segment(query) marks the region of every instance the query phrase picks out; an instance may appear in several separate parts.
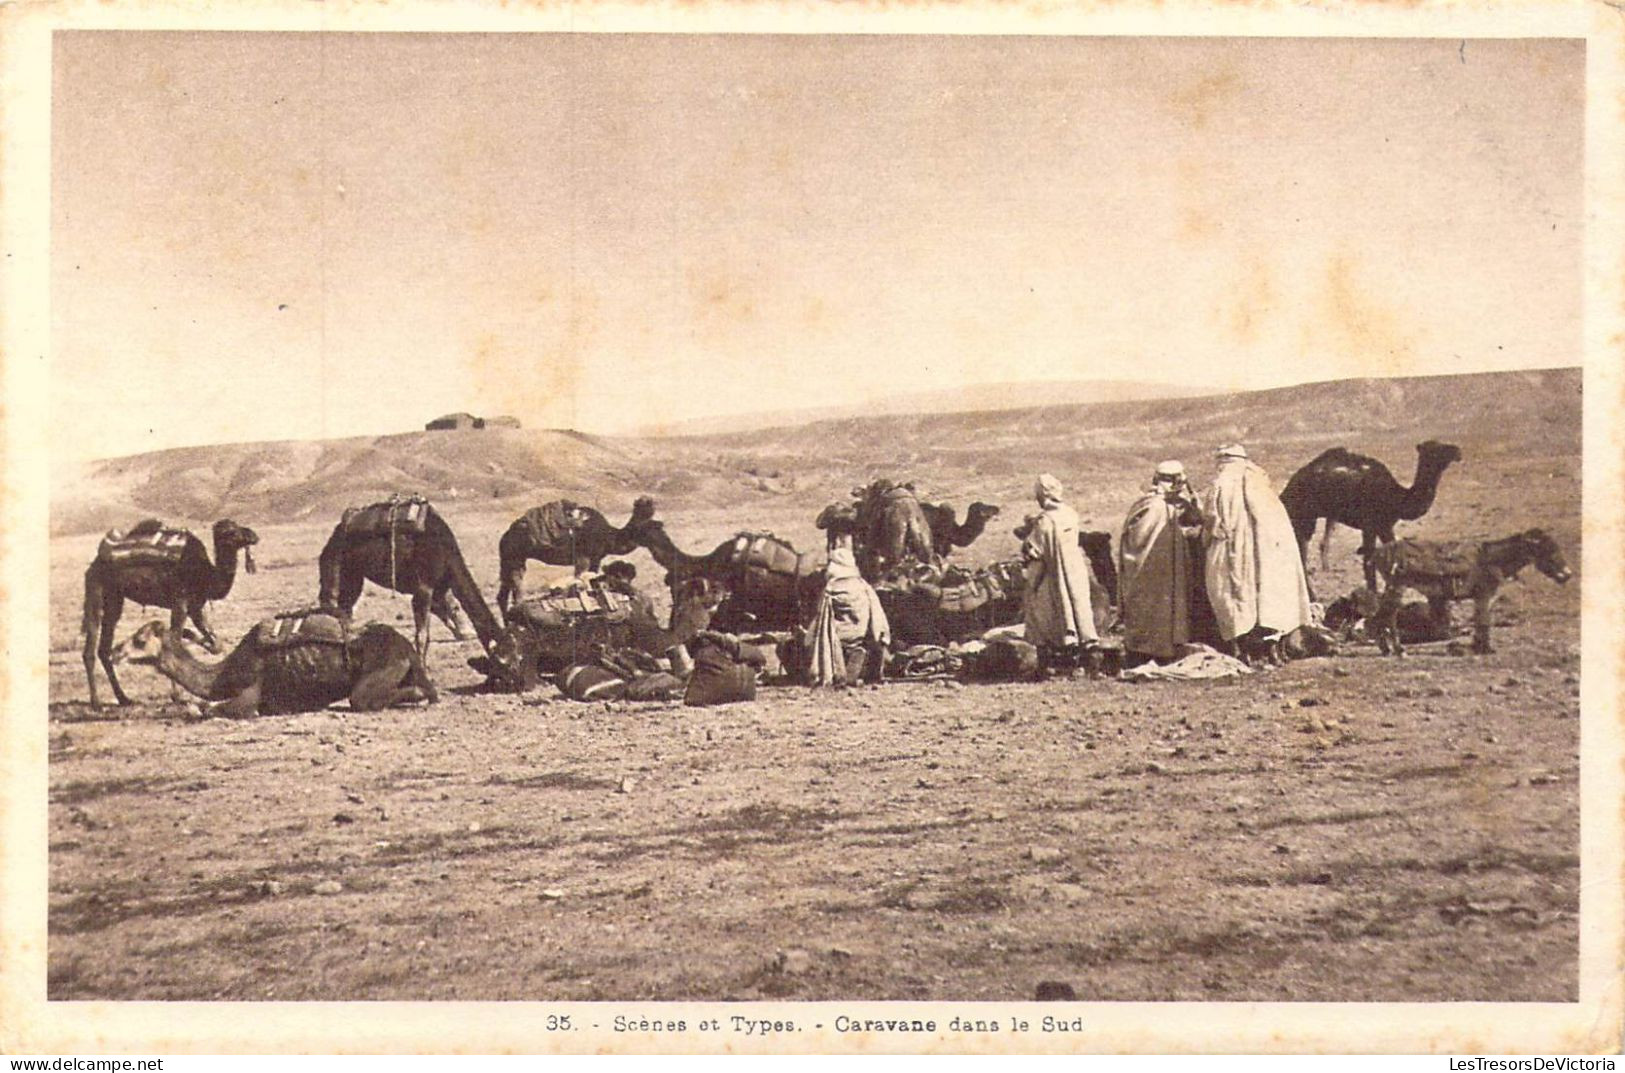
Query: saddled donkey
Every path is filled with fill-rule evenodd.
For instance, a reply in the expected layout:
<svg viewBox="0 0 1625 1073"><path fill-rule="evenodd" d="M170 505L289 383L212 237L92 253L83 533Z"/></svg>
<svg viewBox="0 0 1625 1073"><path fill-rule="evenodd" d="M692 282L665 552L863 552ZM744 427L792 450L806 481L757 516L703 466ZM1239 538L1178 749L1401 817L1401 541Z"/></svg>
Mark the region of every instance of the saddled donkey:
<svg viewBox="0 0 1625 1073"><path fill-rule="evenodd" d="M1490 653L1491 608L1502 584L1531 563L1545 576L1564 584L1572 575L1556 542L1543 530L1536 528L1498 540L1482 542L1445 542L1408 539L1375 547L1368 560L1384 583L1380 606L1373 619L1371 632L1383 653L1404 654L1396 622L1406 588L1415 589L1427 598L1435 622L1447 620L1449 602L1472 599L1475 607L1473 652Z"/></svg>

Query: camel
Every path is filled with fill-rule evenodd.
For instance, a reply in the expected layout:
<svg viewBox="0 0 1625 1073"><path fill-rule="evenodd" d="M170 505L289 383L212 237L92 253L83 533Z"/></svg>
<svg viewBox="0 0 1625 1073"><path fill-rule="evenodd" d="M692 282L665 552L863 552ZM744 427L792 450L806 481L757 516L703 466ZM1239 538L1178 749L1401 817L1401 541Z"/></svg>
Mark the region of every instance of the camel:
<svg viewBox="0 0 1625 1073"><path fill-rule="evenodd" d="M221 646L207 620L207 603L227 597L236 577L237 551L243 551L244 569L250 574L256 570L249 548L259 541L256 532L224 518L212 527L214 554L213 561L201 540L189 532L165 530L160 522L148 519L125 533L109 532L86 572L82 627L84 639L83 657L92 708L100 709L94 664L99 660L110 682L118 706L131 704L119 683L112 660L113 637L127 598L145 606L167 608L171 613L170 628L178 632L189 618L198 628L209 651L218 652ZM157 551L123 555L120 541L144 537L167 544L172 550L169 554Z"/></svg>
<svg viewBox="0 0 1625 1073"><path fill-rule="evenodd" d="M319 710L347 698L353 711L374 711L399 704L438 700L436 692L415 649L396 629L371 623L354 633L332 615L316 613L290 618L264 620L223 659L210 664L195 657L186 649L180 632L155 619L142 627L119 648L131 663L152 665L191 694L212 702L208 713L233 718Z"/></svg>
<svg viewBox="0 0 1625 1073"><path fill-rule="evenodd" d="M1471 598L1475 604L1473 653L1490 654L1491 609L1502 583L1532 563L1541 573L1562 585L1573 576L1556 542L1543 530L1535 528L1502 539L1482 542L1444 542L1409 539L1375 548L1367 562L1385 580L1381 601L1369 627L1382 653L1403 656L1403 645L1396 623L1406 588L1414 589L1427 597L1433 622L1448 622L1448 603Z"/></svg>
<svg viewBox="0 0 1625 1073"><path fill-rule="evenodd" d="M629 522L620 529L613 528L603 514L590 507L580 506L568 500L556 500L530 510L513 522L499 540L500 584L496 600L498 611L506 617L509 607L522 597L522 584L529 559L552 565L573 567L577 575L598 571L604 557L629 555L640 545L637 536L644 524L653 519L655 508L654 500L642 496L635 501Z"/></svg>
<svg viewBox="0 0 1625 1073"><path fill-rule="evenodd" d="M427 662L430 610L446 606L446 593L453 594L467 615L482 646L489 652L501 630L469 570L453 532L433 507L420 499L387 503L390 519L382 529L353 527L349 515L334 528L319 557L319 606L322 611L347 620L359 599L366 580L413 598L414 642L420 661ZM418 507L415 522L398 519L397 506ZM368 507L363 513L381 517Z"/></svg>
<svg viewBox="0 0 1625 1073"><path fill-rule="evenodd" d="M1021 622L1025 584L1022 565L1017 559L997 563L969 575L954 573L934 576L926 571L895 571L875 587L892 629L894 647L900 649L921 644L946 645L983 636L988 630Z"/></svg>
<svg viewBox="0 0 1625 1073"><path fill-rule="evenodd" d="M784 631L802 626L817 604L823 583L824 556L819 553L797 551L791 544L769 533L740 532L705 555L689 555L676 547L660 521L650 521L640 536L652 557L667 571L667 581L676 597L683 583L694 577L707 578L729 593L716 615L712 628L727 632Z"/></svg>
<svg viewBox="0 0 1625 1073"><path fill-rule="evenodd" d="M938 565L938 556L934 548L931 524L911 482L899 484L880 477L865 487L854 488L851 494L858 499L857 521L858 527L854 541L857 560L861 573L872 582L909 556L932 567Z"/></svg>
<svg viewBox="0 0 1625 1073"><path fill-rule="evenodd" d="M1383 463L1340 447L1327 450L1293 474L1280 494L1295 531L1304 563L1308 567L1308 546L1320 518L1327 519L1321 547L1321 570L1327 569L1331 534L1339 523L1361 530L1363 538L1358 552L1365 561L1366 588L1375 591L1376 573L1370 554L1379 542L1386 545L1395 542L1394 525L1401 520L1414 521L1424 516L1434 503L1442 473L1463 456L1456 445L1429 440L1417 445L1418 464L1411 487L1400 486Z"/></svg>
<svg viewBox="0 0 1625 1073"><path fill-rule="evenodd" d="M662 626L648 598L633 592L620 614L570 614L564 598L543 596L514 605L507 626L489 657L471 657L469 665L487 677L487 689L502 692L524 692L534 687L541 675L557 672L585 657L596 645L613 652L630 650L660 657L680 645L685 645L710 626L716 609L726 597L726 590L703 577L688 578L675 593L668 625Z"/></svg>
<svg viewBox="0 0 1625 1073"><path fill-rule="evenodd" d="M948 504L934 504L921 502L921 506L927 518L934 553L939 559L948 557L954 547L967 547L983 533L988 522L1001 512L998 506L974 501L967 509L965 521L961 524L956 522L953 507Z"/></svg>

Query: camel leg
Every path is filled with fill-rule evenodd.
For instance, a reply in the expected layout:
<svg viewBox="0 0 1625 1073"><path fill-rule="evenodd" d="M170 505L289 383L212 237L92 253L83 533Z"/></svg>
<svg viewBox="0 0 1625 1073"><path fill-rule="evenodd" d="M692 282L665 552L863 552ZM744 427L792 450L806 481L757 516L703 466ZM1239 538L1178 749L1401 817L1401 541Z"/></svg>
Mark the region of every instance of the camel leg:
<svg viewBox="0 0 1625 1073"><path fill-rule="evenodd" d="M212 654L218 655L221 650L221 645L210 624L207 609L207 601L190 608L182 607L172 613L171 631L181 630L187 617L198 627L204 647Z"/></svg>
<svg viewBox="0 0 1625 1073"><path fill-rule="evenodd" d="M1391 582L1383 594L1378 610L1372 618L1372 635L1378 645L1380 652L1386 655L1391 652L1397 657L1403 656L1403 649L1396 626L1397 616L1403 596L1403 587Z"/></svg>
<svg viewBox="0 0 1625 1073"><path fill-rule="evenodd" d="M432 598L431 591L420 587L412 596L412 608L414 620L414 644L419 654L419 658L426 663L428 656L429 634L429 615Z"/></svg>
<svg viewBox="0 0 1625 1073"><path fill-rule="evenodd" d="M1337 524L1332 518L1326 518L1320 546L1320 572L1325 572L1329 570L1329 557L1332 540Z"/></svg>
<svg viewBox="0 0 1625 1073"><path fill-rule="evenodd" d="M1370 592L1376 592L1376 565L1372 558L1377 545L1376 535L1370 531L1364 531L1358 552L1363 562L1363 571L1366 590Z"/></svg>
<svg viewBox="0 0 1625 1073"><path fill-rule="evenodd" d="M466 621L460 621L458 608L451 602L449 589L435 593L431 609L433 614L444 622L458 641L466 640L468 636Z"/></svg>
<svg viewBox="0 0 1625 1073"><path fill-rule="evenodd" d="M333 606L326 610L346 621L350 619L363 591L365 579L358 572L345 575L339 581Z"/></svg>
<svg viewBox="0 0 1625 1073"><path fill-rule="evenodd" d="M1428 599L1431 640L1445 640L1450 637L1451 627L1449 601L1448 596L1441 594L1429 594Z"/></svg>
<svg viewBox="0 0 1625 1073"><path fill-rule="evenodd" d="M1495 651L1490 642L1491 620L1491 612L1496 593L1477 596L1475 600L1473 652L1479 654L1489 654Z"/></svg>
<svg viewBox="0 0 1625 1073"><path fill-rule="evenodd" d="M521 558L516 562L506 562L502 564L499 588L496 598L498 610L506 624L509 609L522 600L522 585L527 568L525 560Z"/></svg>
<svg viewBox="0 0 1625 1073"><path fill-rule="evenodd" d="M253 717L258 714L261 697L261 686L257 681L232 698L211 706L207 710L210 716L237 719Z"/></svg>
<svg viewBox="0 0 1625 1073"><path fill-rule="evenodd" d="M343 540L340 531L342 524L332 534L321 551L318 562L319 576L319 606L322 611L331 614L337 614L341 607L353 607L353 602L348 605L343 604L342 591L345 579L342 568Z"/></svg>
<svg viewBox="0 0 1625 1073"><path fill-rule="evenodd" d="M399 699L398 695L414 692L410 687L403 687L399 684L410 674L410 660L394 658L377 665L370 665L354 682L349 697L351 709L360 712L378 711L390 706Z"/></svg>
<svg viewBox="0 0 1625 1073"><path fill-rule="evenodd" d="M97 691L96 670L98 651L101 634L101 613L88 604L91 597L87 597L87 606L83 628L83 646L82 657L86 675L91 707L97 710L101 707Z"/></svg>
<svg viewBox="0 0 1625 1073"><path fill-rule="evenodd" d="M99 659L109 679L118 706L128 706L133 703L124 692L118 680L112 658L112 651L116 628L122 614L122 601L117 605L108 609L103 618L98 648Z"/></svg>

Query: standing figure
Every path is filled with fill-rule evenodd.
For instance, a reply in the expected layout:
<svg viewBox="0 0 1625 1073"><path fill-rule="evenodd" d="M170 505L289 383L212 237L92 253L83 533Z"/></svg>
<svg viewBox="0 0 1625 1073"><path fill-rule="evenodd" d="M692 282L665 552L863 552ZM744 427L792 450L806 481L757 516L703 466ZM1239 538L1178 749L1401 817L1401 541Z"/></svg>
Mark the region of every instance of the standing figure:
<svg viewBox="0 0 1625 1073"><path fill-rule="evenodd" d="M1283 636L1311 621L1305 572L1291 521L1264 470L1249 461L1244 446L1235 443L1218 449L1218 474L1202 505L1206 548L1205 581L1220 635L1246 662L1273 662L1279 657L1275 647Z"/></svg>
<svg viewBox="0 0 1625 1073"><path fill-rule="evenodd" d="M1119 542L1119 588L1125 652L1162 660L1177 658L1179 648L1193 639L1192 592L1200 589L1200 548L1191 548L1192 538L1201 536L1201 514L1180 461L1166 461L1157 465L1149 491L1130 506Z"/></svg>
<svg viewBox="0 0 1625 1073"><path fill-rule="evenodd" d="M1024 612L1025 640L1039 649L1042 666L1069 670L1079 665L1085 648L1097 648L1099 639L1092 611L1089 566L1079 545L1080 522L1077 513L1062 500L1063 486L1055 477L1045 473L1035 480L1034 495L1041 510L1022 543L1025 579Z"/></svg>
<svg viewBox="0 0 1625 1073"><path fill-rule="evenodd" d="M885 657L891 641L890 624L876 592L858 571L853 546L853 536L857 529L857 514L850 505L827 508L817 519L818 527L826 530L828 555L823 588L808 636L808 683L815 686L855 684L863 681L878 682L883 679Z"/></svg>

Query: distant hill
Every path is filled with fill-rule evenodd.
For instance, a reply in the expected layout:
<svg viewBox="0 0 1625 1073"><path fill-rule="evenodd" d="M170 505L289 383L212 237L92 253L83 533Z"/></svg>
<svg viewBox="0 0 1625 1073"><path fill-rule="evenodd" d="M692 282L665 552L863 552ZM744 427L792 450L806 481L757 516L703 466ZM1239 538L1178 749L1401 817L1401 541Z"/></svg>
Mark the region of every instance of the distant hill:
<svg viewBox="0 0 1625 1073"><path fill-rule="evenodd" d="M421 492L454 510L512 512L563 494L596 504L615 521L623 520L635 495L648 494L672 509L713 510L747 525L762 517L805 516L873 476L913 477L925 493L964 504L974 497L1014 506L1027 502L1033 474L1047 470L1061 477L1078 509L1099 518L1119 512L1159 459L1179 456L1203 482L1217 444L1240 439L1280 482L1325 447L1343 445L1382 458L1405 483L1415 467L1414 443L1427 438L1451 439L1465 449L1464 479L1475 458L1497 456L1504 472L1551 473L1551 458L1578 458L1581 432L1581 371L1558 369L1402 379L1336 381L1239 394L841 418L785 427L673 438L600 437L567 431L500 429L408 433L386 437L182 448L92 463L77 473L57 474L52 499L52 532L82 533L128 523L145 514L198 521L230 515L247 524L334 517L346 506L409 491Z"/></svg>
<svg viewBox="0 0 1625 1073"><path fill-rule="evenodd" d="M1105 380L1058 380L1054 381L1010 382L969 385L957 388L898 394L863 404L767 411L684 420L645 430L651 436L715 435L801 425L819 421L906 414L964 413L1131 400L1188 397L1212 393L1213 388L1155 382Z"/></svg>

